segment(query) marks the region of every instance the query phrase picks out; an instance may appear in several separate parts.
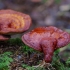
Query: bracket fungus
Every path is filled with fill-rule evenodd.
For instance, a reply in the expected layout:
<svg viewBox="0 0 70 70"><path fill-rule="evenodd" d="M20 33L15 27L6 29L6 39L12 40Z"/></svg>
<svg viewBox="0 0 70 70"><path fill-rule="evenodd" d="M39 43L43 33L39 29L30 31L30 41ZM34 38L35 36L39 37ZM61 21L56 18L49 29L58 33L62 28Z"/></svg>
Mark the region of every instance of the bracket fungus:
<svg viewBox="0 0 70 70"><path fill-rule="evenodd" d="M10 38L3 35L0 35L0 41L4 41L9 39Z"/></svg>
<svg viewBox="0 0 70 70"><path fill-rule="evenodd" d="M22 41L30 47L36 50L40 51L44 53L44 58L45 62L50 63L52 60L53 53L56 49L66 46L70 41L70 34L64 31L53 26L48 26L50 27L40 27L33 30L32 31L27 33L22 36Z"/></svg>
<svg viewBox="0 0 70 70"><path fill-rule="evenodd" d="M0 10L0 34L6 34L15 33L19 33L24 31L28 29L29 29L29 28L31 24L31 20L30 16L16 11L10 10Z"/></svg>
<svg viewBox="0 0 70 70"><path fill-rule="evenodd" d="M2 35L10 35L16 33L20 33L25 31L28 30L31 24L31 20L30 16L16 11L10 10L0 10L0 40L6 40L10 39Z"/></svg>

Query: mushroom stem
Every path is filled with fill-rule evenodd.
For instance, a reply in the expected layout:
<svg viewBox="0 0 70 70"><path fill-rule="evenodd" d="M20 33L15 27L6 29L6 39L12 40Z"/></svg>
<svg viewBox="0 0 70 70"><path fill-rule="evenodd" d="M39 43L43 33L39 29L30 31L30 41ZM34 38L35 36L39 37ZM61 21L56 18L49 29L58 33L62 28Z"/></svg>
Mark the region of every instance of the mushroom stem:
<svg viewBox="0 0 70 70"><path fill-rule="evenodd" d="M50 38L46 38L48 39L43 39L41 42L41 46L43 50L45 58L44 56L44 60L48 63L51 62L54 50L54 49L56 46L55 42L56 43L55 41L57 40Z"/></svg>
<svg viewBox="0 0 70 70"><path fill-rule="evenodd" d="M64 31L62 31L62 30L52 26L48 27L40 27L35 29L30 32L27 33L22 36L22 41L30 47L36 50L40 51L44 53L44 60L48 63L50 63L52 60L53 52L57 49L65 46L70 43L70 34Z"/></svg>

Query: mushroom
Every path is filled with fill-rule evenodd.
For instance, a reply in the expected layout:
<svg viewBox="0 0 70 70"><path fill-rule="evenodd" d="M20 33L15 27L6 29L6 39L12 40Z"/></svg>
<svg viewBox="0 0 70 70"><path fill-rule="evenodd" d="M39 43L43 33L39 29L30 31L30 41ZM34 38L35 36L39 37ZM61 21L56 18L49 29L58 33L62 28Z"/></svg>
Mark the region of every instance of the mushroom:
<svg viewBox="0 0 70 70"><path fill-rule="evenodd" d="M0 41L4 41L10 39L8 37L1 35L0 36Z"/></svg>
<svg viewBox="0 0 70 70"><path fill-rule="evenodd" d="M6 37L6 34L8 36L15 33L20 33L25 31L28 30L31 24L31 20L30 16L16 11L10 10L0 10L0 41L8 40L10 37Z"/></svg>
<svg viewBox="0 0 70 70"><path fill-rule="evenodd" d="M50 27L39 27L35 29L30 32L27 33L22 36L22 40L25 44L34 49L40 51L44 53L44 59L46 63L50 63L52 61L52 57L55 50L62 47L66 46L70 41L70 34L64 31L53 26L48 26Z"/></svg>
<svg viewBox="0 0 70 70"><path fill-rule="evenodd" d="M0 10L0 34L5 34L18 33L28 30L31 24L31 20L30 16L16 11L10 10Z"/></svg>

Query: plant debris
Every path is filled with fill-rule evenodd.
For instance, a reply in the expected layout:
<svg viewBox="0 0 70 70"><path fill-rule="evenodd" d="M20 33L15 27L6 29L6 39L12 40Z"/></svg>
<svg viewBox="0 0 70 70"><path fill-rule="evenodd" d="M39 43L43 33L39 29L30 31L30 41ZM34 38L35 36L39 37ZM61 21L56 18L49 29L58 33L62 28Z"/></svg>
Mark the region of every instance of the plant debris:
<svg viewBox="0 0 70 70"><path fill-rule="evenodd" d="M40 64L43 60L44 54L40 52L36 51L31 48L30 48L23 43L19 38L15 38L17 39L11 39L5 42L1 42L0 45L0 58L1 64L0 65L1 69L0 70L61 70L65 69L63 70L68 69L69 70L70 69L69 64L70 66L70 57L66 62L66 67L65 64L63 64L60 60L60 58L58 54L59 54L59 50L56 50L54 54L53 59L51 64L47 64L42 67L42 65L38 67L34 67Z"/></svg>

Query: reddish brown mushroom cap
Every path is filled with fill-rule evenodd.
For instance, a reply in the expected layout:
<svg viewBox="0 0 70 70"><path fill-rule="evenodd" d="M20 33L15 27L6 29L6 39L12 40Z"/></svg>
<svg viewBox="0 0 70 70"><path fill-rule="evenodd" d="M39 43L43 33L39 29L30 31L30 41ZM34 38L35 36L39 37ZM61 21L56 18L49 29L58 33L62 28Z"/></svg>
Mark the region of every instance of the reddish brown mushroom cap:
<svg viewBox="0 0 70 70"><path fill-rule="evenodd" d="M9 38L2 35L0 35L0 41L4 41L9 39Z"/></svg>
<svg viewBox="0 0 70 70"><path fill-rule="evenodd" d="M31 24L31 20L30 16L16 11L10 10L0 10L0 34L4 34L15 33L19 33L29 29L29 28Z"/></svg>
<svg viewBox="0 0 70 70"><path fill-rule="evenodd" d="M54 50L55 50L66 45L70 42L70 34L64 31L62 31L62 30L52 26L48 27L40 27L35 29L30 32L27 33L22 36L22 41L30 47L35 49L36 50L44 52L45 56L45 60L46 62L50 62L53 55ZM49 59L48 60L48 58L49 58Z"/></svg>

